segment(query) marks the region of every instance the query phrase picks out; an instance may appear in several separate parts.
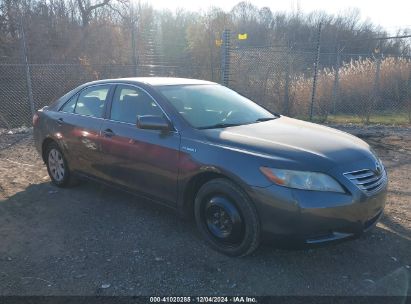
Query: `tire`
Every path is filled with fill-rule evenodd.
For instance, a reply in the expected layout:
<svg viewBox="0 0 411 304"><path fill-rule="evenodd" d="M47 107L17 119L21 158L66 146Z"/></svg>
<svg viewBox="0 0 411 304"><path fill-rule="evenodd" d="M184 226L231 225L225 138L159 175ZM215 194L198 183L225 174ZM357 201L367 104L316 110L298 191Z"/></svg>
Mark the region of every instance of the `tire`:
<svg viewBox="0 0 411 304"><path fill-rule="evenodd" d="M75 180L70 171L66 160L62 152L57 143L53 142L48 144L45 151L46 155L46 162L47 170L53 184L59 187L66 187L71 186L75 184Z"/></svg>
<svg viewBox="0 0 411 304"><path fill-rule="evenodd" d="M241 188L232 182L224 178L218 178L205 183L199 190L196 196L194 204L195 220L200 233L209 245L216 250L228 256L245 256L250 254L258 248L260 241L260 223L254 203L248 197Z"/></svg>

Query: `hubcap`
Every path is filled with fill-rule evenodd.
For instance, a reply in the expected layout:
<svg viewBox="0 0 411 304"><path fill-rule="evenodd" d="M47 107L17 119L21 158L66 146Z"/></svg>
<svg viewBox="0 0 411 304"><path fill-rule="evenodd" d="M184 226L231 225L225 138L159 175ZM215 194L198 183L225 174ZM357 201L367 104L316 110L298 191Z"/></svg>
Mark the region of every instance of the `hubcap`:
<svg viewBox="0 0 411 304"><path fill-rule="evenodd" d="M51 149L49 153L48 160L49 169L53 179L59 182L63 180L65 174L65 170L63 158L61 153L56 149Z"/></svg>
<svg viewBox="0 0 411 304"><path fill-rule="evenodd" d="M244 223L238 210L234 204L228 198L218 196L210 198L205 205L205 221L208 229L214 238L218 241L225 243L235 244L241 241L244 234Z"/></svg>

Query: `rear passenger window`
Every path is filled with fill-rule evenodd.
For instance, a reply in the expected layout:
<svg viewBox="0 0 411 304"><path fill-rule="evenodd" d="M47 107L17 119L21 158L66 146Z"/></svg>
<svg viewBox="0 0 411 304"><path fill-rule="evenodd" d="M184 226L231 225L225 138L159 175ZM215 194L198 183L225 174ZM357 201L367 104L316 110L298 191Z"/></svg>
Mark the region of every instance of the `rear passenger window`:
<svg viewBox="0 0 411 304"><path fill-rule="evenodd" d="M76 94L72 97L71 97L69 101L64 104L64 105L60 110L60 111L68 113L73 113L76 103L78 95L79 94Z"/></svg>
<svg viewBox="0 0 411 304"><path fill-rule="evenodd" d="M83 90L80 94L77 101L74 112L78 114L100 118L103 118L103 113L105 101L107 97L110 87L109 85L100 85L98 86L94 86Z"/></svg>
<svg viewBox="0 0 411 304"><path fill-rule="evenodd" d="M163 112L149 95L143 91L135 87L124 85L118 85L115 92L113 99L111 111L111 119L117 121L136 124L137 120L137 116L150 115L162 116Z"/></svg>

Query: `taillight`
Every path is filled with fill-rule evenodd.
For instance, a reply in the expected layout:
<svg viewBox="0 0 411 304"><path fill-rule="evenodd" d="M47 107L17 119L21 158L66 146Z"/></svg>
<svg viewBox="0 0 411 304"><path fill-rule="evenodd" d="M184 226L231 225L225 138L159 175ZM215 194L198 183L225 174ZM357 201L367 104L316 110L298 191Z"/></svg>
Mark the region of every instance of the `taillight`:
<svg viewBox="0 0 411 304"><path fill-rule="evenodd" d="M35 113L33 116L32 120L33 126L36 126L38 124L40 117L38 113Z"/></svg>

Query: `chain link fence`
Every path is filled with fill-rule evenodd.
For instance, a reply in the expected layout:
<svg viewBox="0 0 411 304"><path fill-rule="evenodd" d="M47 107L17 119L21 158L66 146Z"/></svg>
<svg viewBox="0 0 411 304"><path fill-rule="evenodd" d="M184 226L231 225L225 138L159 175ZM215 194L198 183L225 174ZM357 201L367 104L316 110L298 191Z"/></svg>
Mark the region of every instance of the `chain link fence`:
<svg viewBox="0 0 411 304"><path fill-rule="evenodd" d="M315 53L310 56L303 56L298 52L282 47L267 47L259 48L240 48L232 50L231 55L230 86L235 90L259 103L269 109L285 115L296 116L302 116L308 113L308 106L309 96L312 87L311 66L314 61ZM308 98L302 103L303 96Z"/></svg>
<svg viewBox="0 0 411 304"><path fill-rule="evenodd" d="M177 76L180 72L177 66L151 65L101 65L75 64L29 64L31 89L28 88L27 81L26 66L22 64L0 64L0 128L7 129L31 125L32 109L39 109L49 104L72 89L83 83L99 79L127 77L131 77L136 75L153 76ZM33 96L31 101L30 94Z"/></svg>
<svg viewBox="0 0 411 304"><path fill-rule="evenodd" d="M222 45L221 55L221 62L213 64L214 70L190 64L190 60L184 60L158 64L124 65L107 64L101 65L92 65L87 62L76 64L0 64L0 130L31 125L32 111L47 105L73 88L85 82L100 79L139 76L164 76L198 78L220 81L237 91L269 109L288 116L323 122L340 123L362 123L407 124L411 123L411 57L381 53L377 50L369 54L347 54L339 50L334 53L317 53L314 45L308 52L291 46L234 47L228 42ZM316 82L314 78L316 64L317 68ZM226 32L225 40L230 37Z"/></svg>
<svg viewBox="0 0 411 304"><path fill-rule="evenodd" d="M308 120L336 123L391 124L411 124L411 56L380 53L378 50L368 54L351 54L338 51L334 53L318 53L314 51L303 51L283 46L269 46L267 47L241 47L233 48L230 53L230 79L229 86L271 110L290 116ZM317 64L317 72L314 71Z"/></svg>

